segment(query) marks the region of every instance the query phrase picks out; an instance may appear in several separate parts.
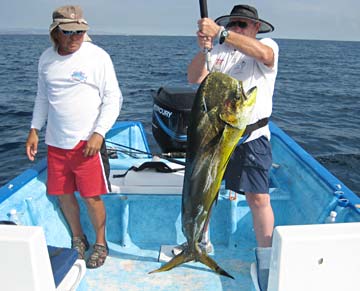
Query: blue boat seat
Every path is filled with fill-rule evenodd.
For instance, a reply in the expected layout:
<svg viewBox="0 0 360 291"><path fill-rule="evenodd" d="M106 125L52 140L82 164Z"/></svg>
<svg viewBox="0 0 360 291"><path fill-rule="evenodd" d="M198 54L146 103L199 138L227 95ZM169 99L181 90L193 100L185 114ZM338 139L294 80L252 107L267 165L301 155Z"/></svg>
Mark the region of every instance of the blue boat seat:
<svg viewBox="0 0 360 291"><path fill-rule="evenodd" d="M74 249L68 248L64 248L51 246L47 246L48 249L51 266L54 278L55 286L58 287L59 285L73 266L77 259L78 255L77 251Z"/></svg>

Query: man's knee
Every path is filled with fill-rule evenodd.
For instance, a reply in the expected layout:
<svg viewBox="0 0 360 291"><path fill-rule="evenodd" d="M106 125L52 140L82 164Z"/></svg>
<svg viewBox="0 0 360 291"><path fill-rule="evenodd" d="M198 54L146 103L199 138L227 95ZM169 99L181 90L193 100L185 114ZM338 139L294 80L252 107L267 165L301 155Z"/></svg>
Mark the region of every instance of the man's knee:
<svg viewBox="0 0 360 291"><path fill-rule="evenodd" d="M250 208L264 208L270 206L270 195L265 193L262 194L246 193L246 198Z"/></svg>
<svg viewBox="0 0 360 291"><path fill-rule="evenodd" d="M91 197L82 197L83 201L84 200L88 207L95 207L100 204L103 204L103 202L100 196L95 196Z"/></svg>

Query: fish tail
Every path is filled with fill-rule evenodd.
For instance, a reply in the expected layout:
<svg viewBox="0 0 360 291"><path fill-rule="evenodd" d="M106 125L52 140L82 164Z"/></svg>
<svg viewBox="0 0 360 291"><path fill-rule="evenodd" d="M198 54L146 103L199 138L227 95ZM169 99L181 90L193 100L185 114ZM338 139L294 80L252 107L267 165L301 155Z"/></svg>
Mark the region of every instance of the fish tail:
<svg viewBox="0 0 360 291"><path fill-rule="evenodd" d="M199 261L214 271L219 274L230 278L235 279L233 276L228 273L217 264L213 259L208 256L206 252L202 252L202 254L198 257L198 261Z"/></svg>
<svg viewBox="0 0 360 291"><path fill-rule="evenodd" d="M158 269L149 272L149 274L161 272L166 271L168 271L184 263L191 261L195 259L195 255L187 249L185 249L185 250L176 256L174 257L168 262L164 265ZM217 264L213 259L208 256L206 252L201 252L199 248L196 257L196 261L198 261L202 263L207 266L214 271L219 274L230 278L235 279L233 276L228 273Z"/></svg>
<svg viewBox="0 0 360 291"><path fill-rule="evenodd" d="M184 251L174 257L168 262L164 265L158 269L151 271L149 274L166 271L173 269L175 267L187 262L194 260L194 256L193 255L188 253Z"/></svg>

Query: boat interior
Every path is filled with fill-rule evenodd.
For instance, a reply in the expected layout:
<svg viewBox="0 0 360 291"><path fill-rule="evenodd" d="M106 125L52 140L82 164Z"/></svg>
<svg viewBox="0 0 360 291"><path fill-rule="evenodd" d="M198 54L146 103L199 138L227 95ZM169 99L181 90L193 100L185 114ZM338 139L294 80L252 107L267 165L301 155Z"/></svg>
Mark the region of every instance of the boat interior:
<svg viewBox="0 0 360 291"><path fill-rule="evenodd" d="M163 273L149 274L172 257L172 247L186 241L181 229L181 200L184 166L152 155L141 122L118 122L107 135L107 145L110 155L112 192L102 196L107 211L106 234L110 251L104 265L98 269L88 269L78 286L78 290L120 290L150 290L252 290L251 265L255 261L254 250L256 246L251 213L244 196L228 191L222 186L219 193L219 197L213 209L210 222L210 239L214 247L212 258L235 279L220 276L201 263L190 262ZM350 191L277 127L271 123L273 155L273 165L271 171L271 201L275 216L275 226L288 227L317 225L321 227L327 227L324 223L330 212L336 209L337 213L336 222L360 222L359 199L351 195ZM46 161L40 161L36 166L8 183L0 196L0 220L8 220L12 209L16 209L22 225L41 227L46 245L69 248L71 244L71 234L55 197L46 195ZM90 242L94 242L95 237L84 202L76 192L81 208L81 221L85 232ZM141 170L134 170L144 163L163 162L171 171L164 172L155 167L145 167ZM275 285L281 281L280 266L274 266L271 277ZM22 268L23 253L14 251L11 256L18 263L18 268ZM303 237L313 237L317 241L313 230L306 229L301 232ZM281 230L275 248L281 248ZM337 228L336 233L341 234L342 230Z"/></svg>

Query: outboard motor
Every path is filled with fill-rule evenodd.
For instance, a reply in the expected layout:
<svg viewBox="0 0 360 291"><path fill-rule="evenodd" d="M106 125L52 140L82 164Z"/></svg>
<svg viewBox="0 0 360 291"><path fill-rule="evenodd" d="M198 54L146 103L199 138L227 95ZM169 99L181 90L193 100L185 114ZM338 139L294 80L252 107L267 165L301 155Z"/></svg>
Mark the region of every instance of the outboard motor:
<svg viewBox="0 0 360 291"><path fill-rule="evenodd" d="M161 149L165 153L186 153L187 133L187 128L189 124L189 120L192 106L196 91L190 88L178 88L173 87L169 88L161 87L157 92L153 94L152 132L154 137Z"/></svg>

